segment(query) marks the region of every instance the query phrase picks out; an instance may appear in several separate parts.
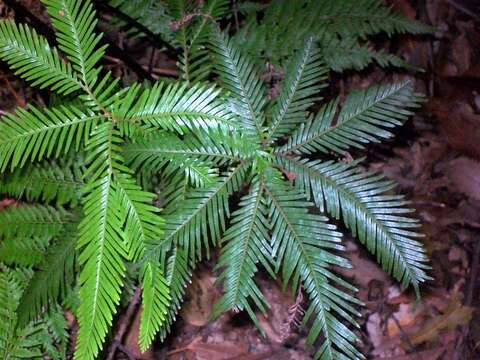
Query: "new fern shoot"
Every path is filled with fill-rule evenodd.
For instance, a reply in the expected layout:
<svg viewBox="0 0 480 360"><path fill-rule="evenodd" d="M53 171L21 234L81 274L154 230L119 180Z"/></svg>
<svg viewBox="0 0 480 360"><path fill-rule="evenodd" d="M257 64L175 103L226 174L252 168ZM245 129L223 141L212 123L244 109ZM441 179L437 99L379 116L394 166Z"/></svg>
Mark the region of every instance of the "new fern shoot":
<svg viewBox="0 0 480 360"><path fill-rule="evenodd" d="M19 199L19 205L0 211L0 298L5 305L0 312L0 355L6 359L45 357L68 359L68 335L63 309L73 312L79 324L74 359L85 360L98 358L111 331L113 319L122 298L127 298L133 285L142 289L142 308L139 336L140 349L147 350L157 336L164 340L181 304L184 292L197 263L209 256L213 248L222 248L217 267L223 295L214 308L214 316L232 310L246 311L259 328L256 312L266 312L269 306L254 278L260 268L283 281L285 287L295 292L304 291L310 301L302 323L308 330L307 344L316 346L316 359L362 359L354 329L360 304L353 285L335 273L332 266L351 267L343 255L342 234L327 218L341 219L348 229L404 287L412 286L418 294L420 284L427 279L428 260L418 234L419 224L403 197L392 192L395 185L380 174L361 171L358 159L347 163L339 160L349 150L392 137L391 128L402 125L421 101L410 82L382 85L349 94L342 103L337 98L324 104L317 113L310 111L326 84L329 68L314 35L305 39L289 60L278 97L269 101L255 60L243 53L235 42L208 17L187 25L179 67L185 82L124 85L98 65L106 49L97 46L101 36L95 33L96 18L91 2L82 0L43 0L56 32L58 50L28 26L9 21L0 21L0 57L15 73L39 88L48 88L61 96L59 105L47 107L28 106L0 118L0 192ZM222 12L226 2L211 0L204 5L217 15ZM240 202L232 207L232 194L240 195ZM193 52L196 72L189 72ZM199 81L209 79L219 82L216 86ZM214 59L213 66L201 56Z"/></svg>

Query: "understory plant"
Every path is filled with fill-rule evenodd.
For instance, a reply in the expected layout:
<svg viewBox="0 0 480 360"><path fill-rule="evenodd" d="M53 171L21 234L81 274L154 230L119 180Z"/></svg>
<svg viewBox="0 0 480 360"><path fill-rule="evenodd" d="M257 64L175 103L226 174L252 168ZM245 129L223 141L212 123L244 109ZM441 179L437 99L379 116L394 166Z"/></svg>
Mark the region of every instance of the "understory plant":
<svg viewBox="0 0 480 360"><path fill-rule="evenodd" d="M420 284L426 280L427 259L417 231L419 225L403 197L392 192L395 184L376 173L365 172L359 167L360 160L342 161L349 151L392 137L391 129L404 123L421 100L410 81L376 86L350 93L343 102L334 98L313 112L327 83L328 69L316 37L307 37L289 60L279 94L270 101L255 61L243 53L235 42L208 17L192 25L199 47L188 47L214 60L213 65L198 58L197 72L191 73L181 60L179 66L186 81L176 83L122 84L98 64L106 49L98 46L101 35L95 34L95 13L90 2L82 0L43 0L55 30L59 51L29 27L9 21L0 21L0 57L15 73L41 89L48 89L60 96L51 107L28 105L0 118L0 191L19 200L0 213L0 299L5 305L0 312L0 354L4 359L47 357L63 359L68 357L68 333L63 311L72 312L79 325L75 346L75 359L95 359L102 351L120 304L128 301L137 286L143 293L138 345L145 351L157 337L164 340L181 305L184 292L199 261L209 257L215 248L222 249L217 264L223 295L212 310L214 317L231 310L247 312L261 332L256 312L266 313L269 306L254 278L257 272L264 269L273 277L279 277L293 293L304 292L309 300L302 323L308 330L307 344L316 346L315 359L359 359L363 357L354 344L359 340L354 329L359 305L354 286L335 272L335 267L351 267L343 255L342 235L326 216L340 220L377 259L383 268L405 287L412 286L418 294ZM199 82L208 78L218 82L220 86Z"/></svg>

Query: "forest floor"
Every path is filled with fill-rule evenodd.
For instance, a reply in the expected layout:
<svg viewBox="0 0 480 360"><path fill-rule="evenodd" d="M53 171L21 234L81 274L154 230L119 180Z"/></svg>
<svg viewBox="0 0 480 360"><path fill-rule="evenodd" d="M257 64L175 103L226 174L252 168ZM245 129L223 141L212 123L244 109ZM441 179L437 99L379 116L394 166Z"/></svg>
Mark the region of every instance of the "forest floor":
<svg viewBox="0 0 480 360"><path fill-rule="evenodd" d="M353 271L342 271L359 287L359 297L366 305L361 310L360 328L357 332L363 342L358 346L370 359L409 360L467 360L480 359L480 161L480 18L479 7L475 0L428 0L424 1L392 0L392 4L405 15L422 20L438 28L436 36L420 37L408 36L379 40L378 45L405 57L411 64L426 70L422 72L397 74L373 66L362 72L333 76L334 91L345 93L352 88L366 87L373 83L414 77L417 90L427 95L425 104L399 133L395 140L370 148L365 162L371 170L382 171L400 184L399 191L407 195L423 224L424 242L431 260L433 280L422 287L422 298L419 302L411 290L404 291L376 265L375 260L357 243L347 237L348 256L354 265ZM167 340L153 350L141 355L136 344L139 310L134 314L116 358L190 360L212 360L311 359L312 353L304 349L306 331L298 328L295 322L302 312L303 299L282 291L280 285L260 275L261 289L272 306L267 316L260 316L260 324L266 335L264 339L243 314L225 314L215 321L208 321L212 306L221 294L214 284L216 275L212 270L212 263L203 263L188 290L187 299ZM41 92L35 92L3 67L0 71L0 114L31 101L45 102ZM175 75L175 60L155 52L150 56L147 48L144 58L134 57L155 75ZM113 57L109 65L112 70L125 74L129 71ZM39 2L24 1L34 13ZM120 47L125 39L118 34L113 34ZM0 0L0 11L8 12Z"/></svg>

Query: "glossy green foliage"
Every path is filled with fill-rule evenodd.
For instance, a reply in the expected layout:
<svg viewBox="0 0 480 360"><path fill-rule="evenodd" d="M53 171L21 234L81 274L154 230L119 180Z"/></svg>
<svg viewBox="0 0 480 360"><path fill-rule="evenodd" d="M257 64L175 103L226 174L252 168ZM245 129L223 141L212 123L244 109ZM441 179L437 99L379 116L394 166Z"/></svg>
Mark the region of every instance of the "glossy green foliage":
<svg viewBox="0 0 480 360"><path fill-rule="evenodd" d="M127 269L129 262L143 266L136 276L142 290L143 311L140 328L140 345L146 349L165 322L170 303L169 284L178 280L164 278L167 264L152 256L146 257L146 245L163 237L164 220L159 216L160 209L154 205L155 194L145 191L136 182L133 170L129 169L124 158L124 148L147 134L167 136L172 144L178 144L186 136L192 149L201 140L206 148L212 148L212 141L203 137L217 134L226 139L227 129L232 129L234 115L220 98L220 90L201 84L191 87L184 84L165 85L157 83L148 88L135 83L122 89L118 81L97 64L105 49L98 46L102 35L95 33L96 18L93 6L88 0L44 0L60 49L67 56L64 61L55 48L28 26L6 21L0 22L0 58L26 80L40 87L55 90L62 95L76 95L75 105L60 105L45 108L32 105L3 117L0 126L0 149L1 191L18 199L47 204L29 205L22 203L0 213L0 247L9 253L1 256L1 260L10 266L32 266L35 272L12 308L22 328L32 325L38 317L45 318L47 311L63 300L77 281L80 304L75 310L79 325L75 359L92 359L98 357L119 305L124 284L131 282ZM218 146L217 153L228 148L232 157L240 152L227 144ZM204 185L191 170L189 175L195 185Z"/></svg>
<svg viewBox="0 0 480 360"><path fill-rule="evenodd" d="M157 336L164 340L180 307L187 286L198 262L210 257L213 248L221 249L216 269L224 292L213 311L215 317L226 311L246 311L260 329L256 311L266 313L269 305L254 277L261 269L281 278L285 288L307 294L309 301L302 324L308 329L307 344L316 346L316 359L363 359L357 348L356 319L360 303L355 296L355 287L335 273L334 267L352 267L343 255L342 235L326 216L341 220L351 232L404 287L412 286L418 294L420 284L428 279L428 260L420 240L419 225L403 197L392 192L395 184L379 174L362 172L358 160L347 163L337 160L351 149L363 149L367 144L392 138L392 129L403 124L421 101L409 81L375 86L348 94L343 102L335 98L313 113L326 85L331 45L350 54L338 56L339 67L362 67L373 57L385 63L401 61L385 53L373 52L357 42L377 33L420 32L429 30L414 22L410 22L374 0L363 0L359 10L351 1L290 2L291 10L286 12L286 1L274 1L270 7L239 2L238 9L250 20L261 10L265 16L262 24L251 21L232 38L214 24L215 20L229 15L227 0L208 0L200 3L180 0L155 5L152 1L112 2L123 10L139 4L132 16L143 22L154 7L172 20L170 38L183 51L178 60L183 83L122 84L98 64L105 50L98 46L102 35L95 33L96 18L91 2L82 0L44 0L65 60L53 46L27 26L8 21L0 21L0 59L33 85L54 90L61 96L53 107L30 106L3 117L0 122L0 190L18 201L0 213L0 299L5 306L0 312L0 353L5 358L66 357L66 334L61 305L73 312L79 323L74 358L81 360L100 358L119 306L126 303L137 287L143 292L138 345L146 351ZM257 64L265 58L287 64L278 95L269 97ZM303 19L305 32L290 32L293 18ZM275 46L282 37L289 60ZM272 44L263 48L255 42L263 37ZM252 36L243 47L237 45L243 36ZM216 80L220 86L200 82L207 79ZM367 57L349 56L366 50ZM283 25L267 35L274 23Z"/></svg>
<svg viewBox="0 0 480 360"><path fill-rule="evenodd" d="M299 50L306 39L311 36L315 37L324 61L327 66L336 71L342 71L346 69L361 69L374 61L383 66L391 65L405 67L410 67L403 59L382 51L376 51L371 44L364 41L377 34L384 33L390 36L400 33L409 33L413 34L428 33L433 30L417 21L405 17L388 7L378 0L302 0L293 2L286 0L275 0L267 7L248 13L246 22L234 36L234 41L249 53L252 58L265 60L277 64L283 64L293 51Z"/></svg>

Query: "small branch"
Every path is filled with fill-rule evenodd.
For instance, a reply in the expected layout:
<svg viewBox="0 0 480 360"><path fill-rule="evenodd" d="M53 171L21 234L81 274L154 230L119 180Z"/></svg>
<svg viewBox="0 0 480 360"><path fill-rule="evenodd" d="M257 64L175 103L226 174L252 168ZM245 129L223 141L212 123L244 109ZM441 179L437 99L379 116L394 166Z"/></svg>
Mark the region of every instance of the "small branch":
<svg viewBox="0 0 480 360"><path fill-rule="evenodd" d="M473 295L475 292L476 285L479 273L480 261L480 239L476 239L472 256L472 262L470 274L466 290L466 294L464 304L466 306L471 306L473 303ZM468 324L462 327L462 336L457 340L454 353L453 360L459 360L464 359L464 339L467 338L470 330L470 325Z"/></svg>
<svg viewBox="0 0 480 360"><path fill-rule="evenodd" d="M130 302L126 312L122 317L119 324L117 332L113 340L107 356L105 360L113 360L115 355L116 350L119 349L123 352L130 358L132 358L130 353L123 347L122 342L123 337L131 321L133 315L140 300L141 292L140 287L137 287L133 296Z"/></svg>
<svg viewBox="0 0 480 360"><path fill-rule="evenodd" d="M149 39L152 45L158 48L165 47L171 54L177 56L179 53L179 51L162 38L160 35L154 33L149 29L135 19L124 13L117 8L110 5L104 1L100 1L96 0L98 1L94 1L96 7L102 11L112 13L117 17L132 26L136 28L146 35Z"/></svg>
<svg viewBox="0 0 480 360"><path fill-rule="evenodd" d="M446 2L459 11L469 16L478 21L480 20L480 17L472 11L460 4L453 0L446 0L448 1Z"/></svg>

